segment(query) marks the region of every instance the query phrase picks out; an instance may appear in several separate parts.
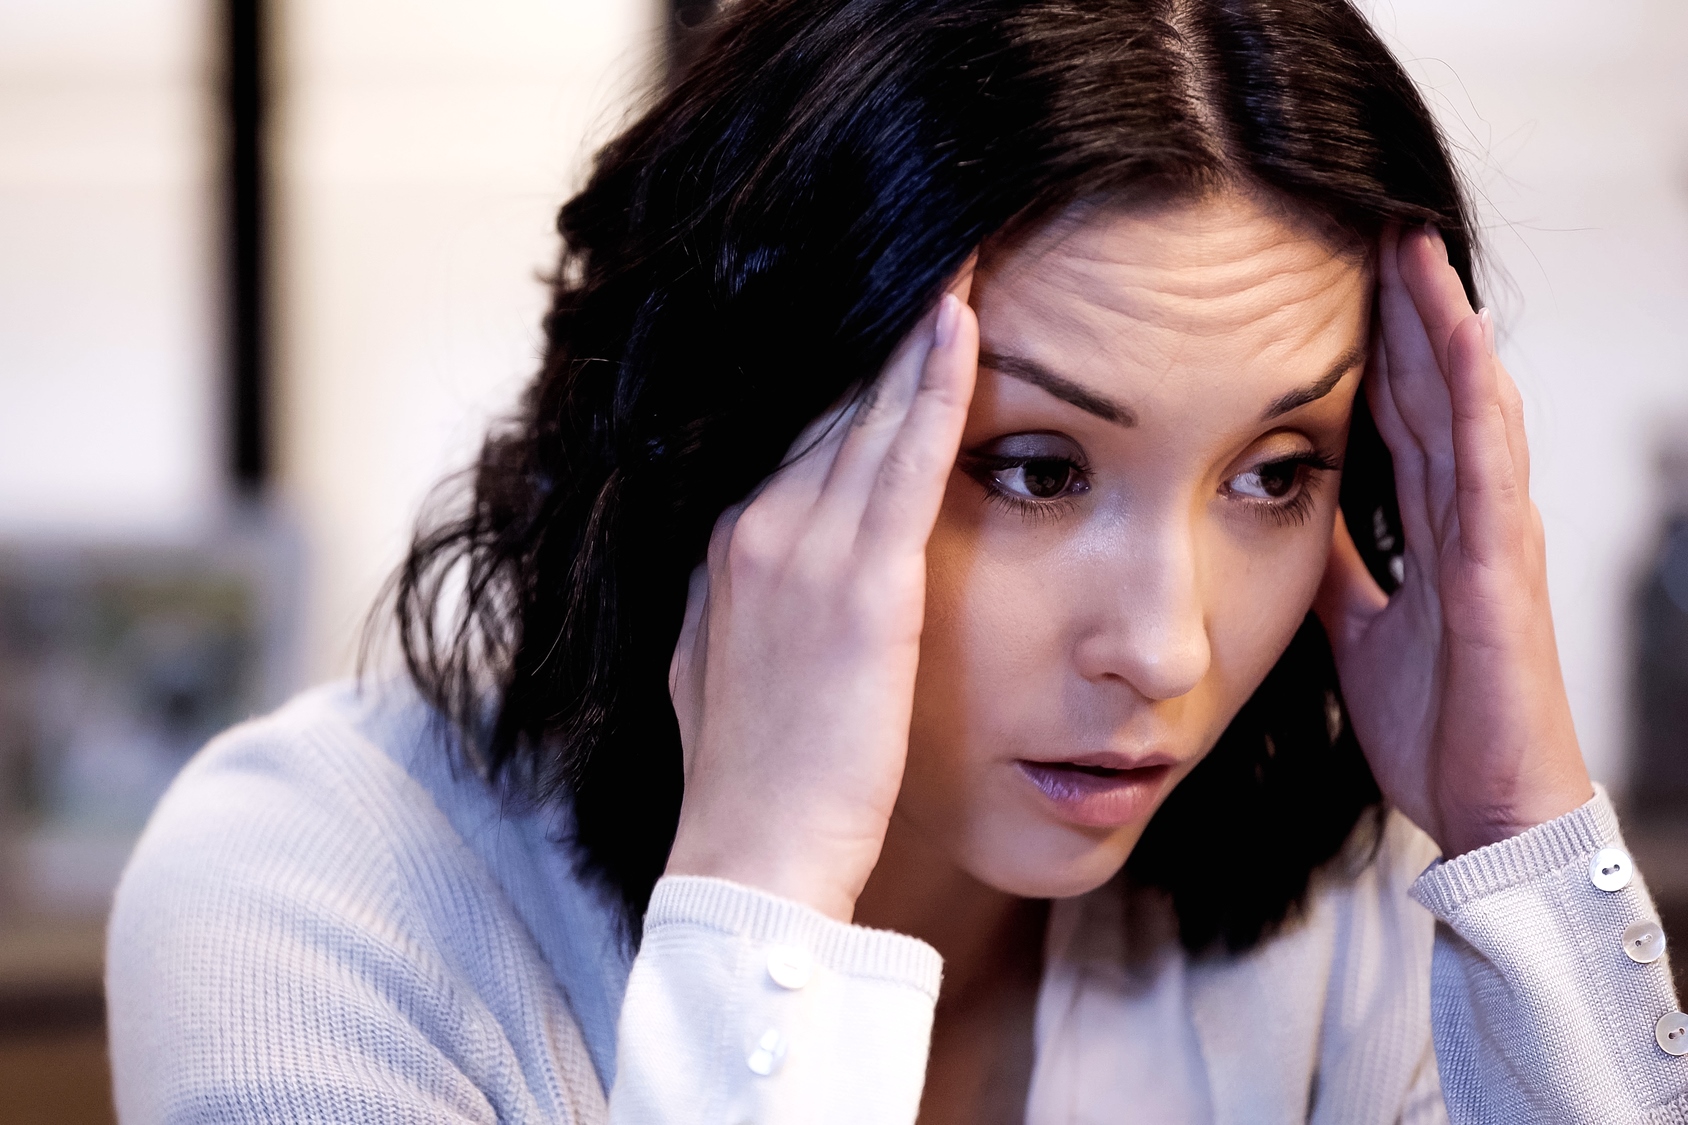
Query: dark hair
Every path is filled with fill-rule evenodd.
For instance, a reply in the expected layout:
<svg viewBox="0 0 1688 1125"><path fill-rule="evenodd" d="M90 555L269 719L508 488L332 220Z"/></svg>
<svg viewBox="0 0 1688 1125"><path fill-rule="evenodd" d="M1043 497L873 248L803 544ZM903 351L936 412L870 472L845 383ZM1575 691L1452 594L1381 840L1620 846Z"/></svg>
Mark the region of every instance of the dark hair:
<svg viewBox="0 0 1688 1125"><path fill-rule="evenodd" d="M1145 190L1195 196L1235 184L1282 195L1356 240L1371 240L1387 222L1436 222L1468 290L1473 290L1467 208L1440 136L1409 78L1345 0L739 0L719 16L693 66L598 156L589 183L559 214L563 248L547 317L545 359L515 418L485 440L466 505L421 527L395 585L402 652L422 694L475 739L471 748L491 775L537 802L573 802L574 841L582 867L616 890L636 923L668 856L682 793L681 753L665 678L692 570L718 513L766 477L805 424L879 368L975 247L1032 225L1073 202ZM1249 947L1286 917L1379 794L1346 722L1324 632L1312 617L1209 755L1159 811L1128 865L1132 876L1170 891L1188 948ZM1400 537L1389 458L1360 405L1342 490L1342 508L1373 572L1387 588Z"/></svg>

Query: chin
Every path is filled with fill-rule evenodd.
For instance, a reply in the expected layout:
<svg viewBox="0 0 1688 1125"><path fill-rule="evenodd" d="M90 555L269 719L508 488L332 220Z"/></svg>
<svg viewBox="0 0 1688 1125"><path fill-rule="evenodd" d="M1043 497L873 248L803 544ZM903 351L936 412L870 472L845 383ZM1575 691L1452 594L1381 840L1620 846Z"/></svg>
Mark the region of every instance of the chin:
<svg viewBox="0 0 1688 1125"><path fill-rule="evenodd" d="M964 845L964 854L957 857L961 866L982 883L1003 892L1025 898L1054 899L1080 896L1110 881L1124 865L1148 822L1118 827L1104 834L1081 832L1065 826L1025 821L1017 817L1002 817L980 825Z"/></svg>

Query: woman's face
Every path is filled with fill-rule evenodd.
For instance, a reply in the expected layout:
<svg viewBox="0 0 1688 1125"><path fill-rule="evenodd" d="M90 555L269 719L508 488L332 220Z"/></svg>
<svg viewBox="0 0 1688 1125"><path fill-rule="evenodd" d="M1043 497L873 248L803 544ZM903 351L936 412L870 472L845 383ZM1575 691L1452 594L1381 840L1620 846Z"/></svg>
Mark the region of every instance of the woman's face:
<svg viewBox="0 0 1688 1125"><path fill-rule="evenodd" d="M910 751L896 818L982 882L1023 897L1079 894L1107 880L1123 863L1155 809L1212 745L1288 644L1315 596L1329 547L1350 413L1365 361L1372 279L1363 257L1311 223L1238 193L1196 201L1070 213L1030 239L982 260L971 294L981 325L981 370L957 465L930 545L928 593Z"/></svg>

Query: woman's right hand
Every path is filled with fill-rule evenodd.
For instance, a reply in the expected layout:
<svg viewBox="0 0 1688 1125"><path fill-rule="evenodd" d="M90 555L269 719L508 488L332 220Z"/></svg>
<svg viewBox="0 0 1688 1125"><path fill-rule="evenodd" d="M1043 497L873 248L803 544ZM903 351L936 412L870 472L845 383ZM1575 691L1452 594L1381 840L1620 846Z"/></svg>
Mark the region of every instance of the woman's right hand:
<svg viewBox="0 0 1688 1125"><path fill-rule="evenodd" d="M786 461L749 499L725 512L714 527L705 564L694 571L684 623L669 674L685 759L685 791L667 873L721 877L795 900L846 922L879 856L905 764L925 599L926 548L957 453L976 374L979 328L967 301L970 268L900 346L867 396L822 418L799 437Z"/></svg>

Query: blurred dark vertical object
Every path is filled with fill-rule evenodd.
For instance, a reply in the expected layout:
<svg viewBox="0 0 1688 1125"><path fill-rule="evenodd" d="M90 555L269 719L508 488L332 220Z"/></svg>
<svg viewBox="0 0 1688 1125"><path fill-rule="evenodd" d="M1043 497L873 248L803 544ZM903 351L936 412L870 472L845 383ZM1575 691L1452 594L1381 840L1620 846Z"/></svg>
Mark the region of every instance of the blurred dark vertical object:
<svg viewBox="0 0 1688 1125"><path fill-rule="evenodd" d="M1643 870L1647 872L1662 923L1672 945L1671 960L1680 996L1688 992L1688 899L1688 432L1668 438L1660 459L1664 502L1658 550L1636 588L1633 606L1635 728L1628 804L1633 816L1627 838Z"/></svg>
<svg viewBox="0 0 1688 1125"><path fill-rule="evenodd" d="M1688 442L1665 451L1662 459L1666 504L1660 547L1652 566L1641 581L1635 606L1637 717L1632 803L1637 812L1650 819L1688 820Z"/></svg>
<svg viewBox="0 0 1688 1125"><path fill-rule="evenodd" d="M669 0L670 12L668 42L668 75L671 82L690 66L707 35L703 26L719 7L717 0Z"/></svg>
<svg viewBox="0 0 1688 1125"><path fill-rule="evenodd" d="M247 499L260 495L267 481L270 465L266 237L267 233L265 139L266 81L265 6L261 0L225 0L223 11L225 158L224 209L226 257L227 404L229 429L228 467L239 494Z"/></svg>

